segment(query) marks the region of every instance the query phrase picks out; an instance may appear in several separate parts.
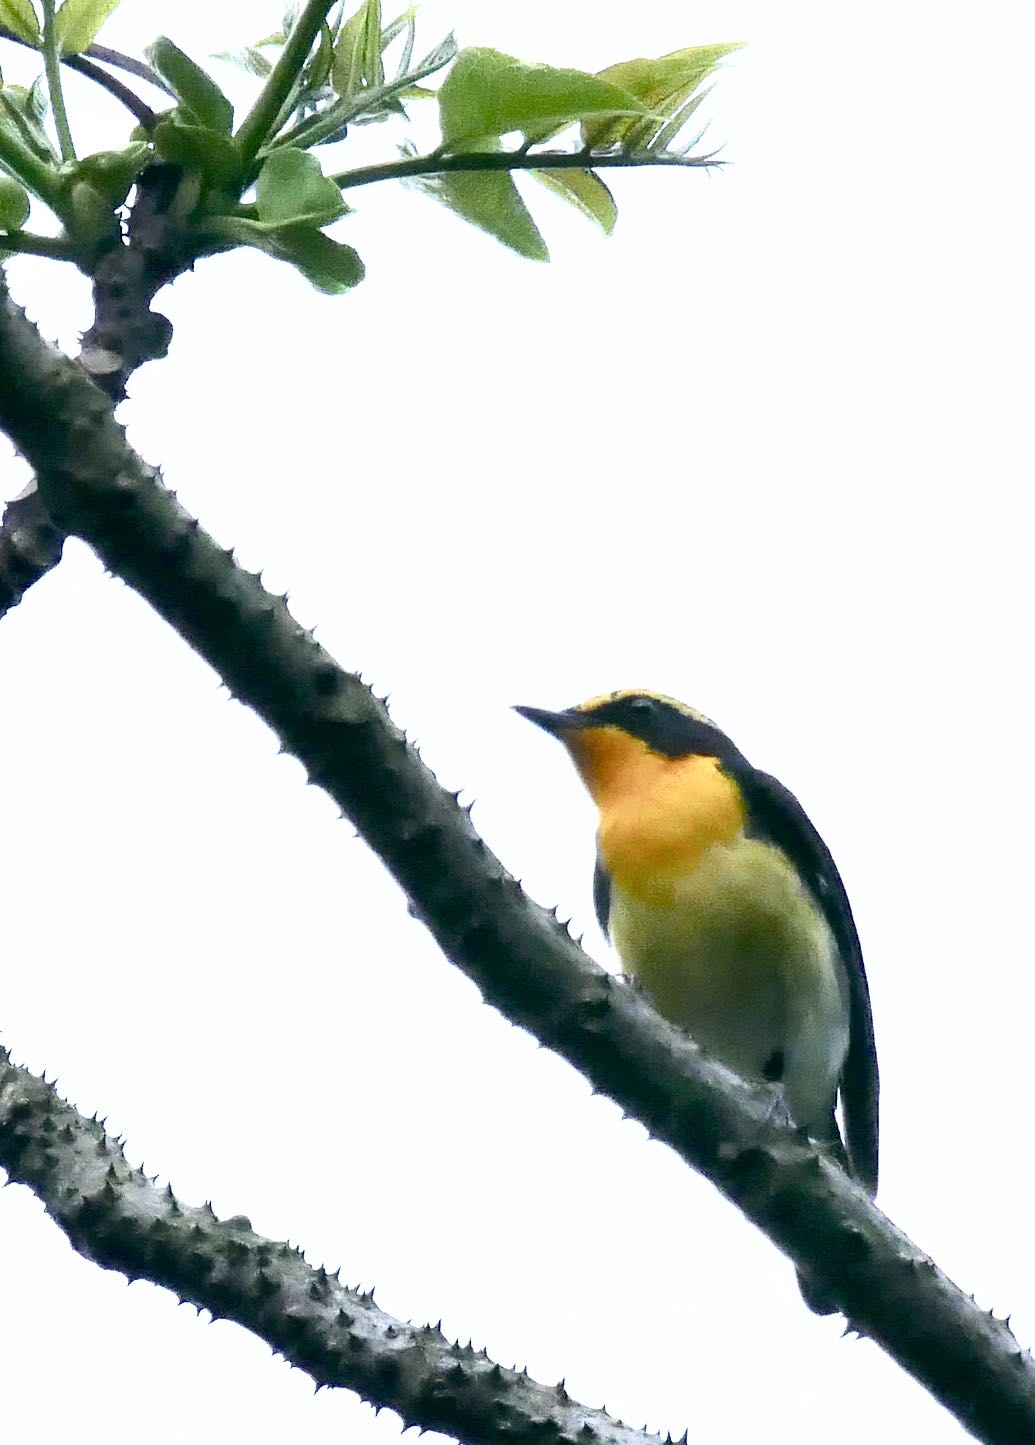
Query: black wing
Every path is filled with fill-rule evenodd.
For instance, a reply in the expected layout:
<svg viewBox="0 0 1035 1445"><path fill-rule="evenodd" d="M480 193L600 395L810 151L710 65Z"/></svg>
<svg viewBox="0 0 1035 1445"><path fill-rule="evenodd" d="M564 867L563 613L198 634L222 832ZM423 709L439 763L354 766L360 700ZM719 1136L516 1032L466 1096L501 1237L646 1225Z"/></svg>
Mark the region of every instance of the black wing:
<svg viewBox="0 0 1035 1445"><path fill-rule="evenodd" d="M597 918L605 937L609 939L609 919L611 895L611 881L598 851L594 870L593 889L594 906Z"/></svg>
<svg viewBox="0 0 1035 1445"><path fill-rule="evenodd" d="M790 858L822 910L832 930L846 974L849 994L850 1042L840 1087L847 1149L853 1172L871 1193L876 1193L878 1170L878 1114L879 1080L870 999L859 939L847 895L829 850L794 795L773 777L748 767L736 772L749 809L748 831L775 844Z"/></svg>

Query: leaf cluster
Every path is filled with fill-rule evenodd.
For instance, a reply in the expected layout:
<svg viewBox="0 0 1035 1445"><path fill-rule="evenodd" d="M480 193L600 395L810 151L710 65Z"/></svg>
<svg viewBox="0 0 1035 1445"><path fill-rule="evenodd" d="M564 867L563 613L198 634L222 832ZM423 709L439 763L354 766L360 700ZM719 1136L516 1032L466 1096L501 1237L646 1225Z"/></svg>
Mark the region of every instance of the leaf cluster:
<svg viewBox="0 0 1035 1445"><path fill-rule="evenodd" d="M43 53L47 71L31 89L0 82L0 254L26 250L74 261L89 271L101 249L119 241L119 212L143 168L157 161L176 167L186 177L179 204L185 251L194 258L243 244L295 265L320 290L342 293L363 278L363 264L353 248L327 231L349 213L342 191L385 178L408 181L527 258L547 259L546 244L513 175L524 170L610 233L617 218L617 204L596 170L608 164L702 163L672 146L702 97L702 84L733 45L710 45L617 64L598 74L525 62L487 47L458 48L451 34L418 58L415 6L386 22L380 0L365 0L349 12L344 0L312 0L284 15L280 30L213 59L234 63L258 84L253 106L236 126L233 104L208 69L163 35L148 48L145 62L94 46L95 37L119 0L67 0L38 10L32 0L0 0L0 34ZM78 158L60 92L60 63L76 63L125 102L126 90L98 61L157 87L166 105L155 112L142 99L132 107L138 123L121 147ZM410 103L436 100L441 142L422 154L405 132L384 164L328 173L315 152L347 141L351 128L388 122L406 127ZM50 209L63 229L59 238L26 233L34 198ZM437 90L425 82L445 72Z"/></svg>

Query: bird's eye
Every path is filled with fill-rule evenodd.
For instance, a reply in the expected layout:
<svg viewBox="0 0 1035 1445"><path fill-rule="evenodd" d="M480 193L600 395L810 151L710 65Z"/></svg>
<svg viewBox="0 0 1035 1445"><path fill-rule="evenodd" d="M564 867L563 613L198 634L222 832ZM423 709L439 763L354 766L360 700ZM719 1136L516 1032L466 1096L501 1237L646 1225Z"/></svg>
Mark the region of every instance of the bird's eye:
<svg viewBox="0 0 1035 1445"><path fill-rule="evenodd" d="M653 699L646 697L637 697L630 700L629 705L630 710L641 715L647 715L655 712L655 703Z"/></svg>

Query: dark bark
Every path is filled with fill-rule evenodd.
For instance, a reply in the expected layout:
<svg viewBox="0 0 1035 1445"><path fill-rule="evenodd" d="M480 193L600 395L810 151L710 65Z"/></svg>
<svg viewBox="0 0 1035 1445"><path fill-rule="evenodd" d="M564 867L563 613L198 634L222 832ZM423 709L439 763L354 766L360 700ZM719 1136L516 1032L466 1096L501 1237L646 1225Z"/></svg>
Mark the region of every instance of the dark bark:
<svg viewBox="0 0 1035 1445"><path fill-rule="evenodd" d="M232 692L259 714L357 826L394 874L447 956L477 984L487 1000L558 1053L707 1177L838 1302L853 1328L877 1341L981 1439L999 1445L1029 1445L1035 1438L1035 1368L1004 1322L994 1319L945 1277L815 1145L776 1119L772 1089L748 1085L703 1055L631 990L596 966L551 916L526 897L359 679L343 671L272 595L209 537L128 446L106 399L76 366L47 346L24 316L0 292L0 423L37 471L45 500L60 525L87 541L107 566L137 589L218 672Z"/></svg>

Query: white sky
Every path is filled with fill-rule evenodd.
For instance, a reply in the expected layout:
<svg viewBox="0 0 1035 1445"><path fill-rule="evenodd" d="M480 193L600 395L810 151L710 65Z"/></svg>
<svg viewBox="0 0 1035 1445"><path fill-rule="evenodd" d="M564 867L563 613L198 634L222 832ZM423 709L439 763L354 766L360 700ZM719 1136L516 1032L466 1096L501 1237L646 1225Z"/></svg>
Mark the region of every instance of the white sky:
<svg viewBox="0 0 1035 1445"><path fill-rule="evenodd" d="M744 37L708 102L709 137L732 163L722 172L614 173L621 220L610 242L544 193L536 198L554 263L523 262L415 193L369 187L340 231L366 258L367 282L335 300L255 253L204 262L159 302L177 326L171 357L140 372L122 412L133 441L213 533L269 578L342 663L373 679L444 782L476 799L475 824L537 899L568 909L594 955L607 957L591 918L592 811L559 748L508 711L514 701L557 707L617 685L657 687L699 706L796 791L833 848L855 907L871 976L883 1085L881 1206L965 1288L1035 1339L1031 1161L1030 720L1030 334L1030 20L1020 8L740 3L486 3L428 0L420 33L586 68L695 43ZM430 1319L593 1405L703 1442L960 1441L964 1432L877 1350L805 1312L789 1265L717 1194L560 1062L488 1009L409 916L399 891L273 738L135 596L77 545L1 626L4 954L0 1025L15 1058L47 1074L184 1197L294 1241L404 1318ZM134 1421L155 1443L219 1437L374 1445L397 1438L399 1423L342 1391L320 1393L237 1326L200 1321L166 1292L104 1273L76 1256L26 1189L0 1193L0 1389L11 1439L102 1441ZM127 4L101 39L138 49L172 13L171 36L199 57L270 28L278 5ZM53 263L16 262L11 286L46 332L70 348L90 316L84 285ZM116 142L123 122L100 110L91 144ZM360 153L392 153L391 133L364 132ZM5 448L0 458L5 496L25 479Z"/></svg>

